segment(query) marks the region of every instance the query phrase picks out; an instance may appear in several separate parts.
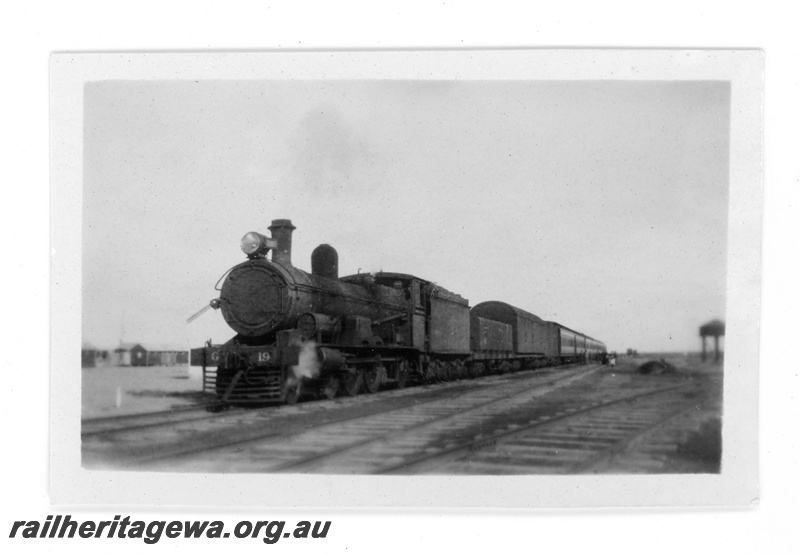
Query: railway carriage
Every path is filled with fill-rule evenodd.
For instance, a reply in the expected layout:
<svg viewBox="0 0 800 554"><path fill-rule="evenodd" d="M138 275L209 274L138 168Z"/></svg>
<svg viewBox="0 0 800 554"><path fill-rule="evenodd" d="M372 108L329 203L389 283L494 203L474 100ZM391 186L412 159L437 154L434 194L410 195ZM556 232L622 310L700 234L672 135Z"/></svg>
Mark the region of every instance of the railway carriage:
<svg viewBox="0 0 800 554"><path fill-rule="evenodd" d="M571 363L582 360L585 351L584 336L581 334L557 322L551 322L557 331L558 339L558 356L560 363Z"/></svg>
<svg viewBox="0 0 800 554"><path fill-rule="evenodd" d="M558 357L561 363L570 363L578 361L596 361L602 358L602 354L606 351L605 344L556 322L549 322L556 330L558 338Z"/></svg>
<svg viewBox="0 0 800 554"><path fill-rule="evenodd" d="M513 335L513 327L507 323L481 317L472 312L470 319L471 326L470 339L474 371L477 375L485 371L485 362L506 363L514 358Z"/></svg>
<svg viewBox="0 0 800 554"><path fill-rule="evenodd" d="M488 320L503 323L509 327L511 335L510 353L503 358L499 363L495 362L494 366L502 371L510 369L514 370L523 368L530 369L553 363L557 352L552 329L548 324L536 315L501 301L486 301L478 304L471 309L472 318ZM473 344L473 352L477 345Z"/></svg>
<svg viewBox="0 0 800 554"><path fill-rule="evenodd" d="M556 322L551 322L556 330L558 338L558 346L557 355L561 363L568 363L577 360L577 337L576 333Z"/></svg>
<svg viewBox="0 0 800 554"><path fill-rule="evenodd" d="M602 359L602 356L605 351L605 347L603 343L592 338L587 337L587 356L588 360L593 361L598 361Z"/></svg>

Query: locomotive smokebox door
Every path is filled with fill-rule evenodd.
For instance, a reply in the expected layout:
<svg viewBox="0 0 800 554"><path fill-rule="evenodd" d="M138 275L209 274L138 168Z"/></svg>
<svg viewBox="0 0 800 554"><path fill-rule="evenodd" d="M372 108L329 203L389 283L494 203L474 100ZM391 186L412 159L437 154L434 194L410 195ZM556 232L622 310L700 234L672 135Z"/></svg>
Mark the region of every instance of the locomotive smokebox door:
<svg viewBox="0 0 800 554"><path fill-rule="evenodd" d="M285 279L265 261L254 260L241 265L230 273L223 284L220 299L222 314L229 326L241 334L248 336L257 336L270 331L285 318L290 304L289 290Z"/></svg>

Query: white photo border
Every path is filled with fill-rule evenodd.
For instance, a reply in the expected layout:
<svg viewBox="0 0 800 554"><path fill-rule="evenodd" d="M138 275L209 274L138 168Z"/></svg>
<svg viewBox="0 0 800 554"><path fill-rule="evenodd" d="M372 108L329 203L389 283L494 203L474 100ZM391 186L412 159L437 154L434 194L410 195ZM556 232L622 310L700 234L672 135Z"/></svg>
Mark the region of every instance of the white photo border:
<svg viewBox="0 0 800 554"><path fill-rule="evenodd" d="M757 50L566 50L496 50L149 53L61 53L51 56L51 335L50 502L59 505L103 505L331 507L592 508L659 506L748 506L758 501L758 381L760 320L763 151L763 53ZM176 80L378 79L385 80L510 80L730 81L731 85L730 171L727 261L727 295L722 472L718 475L671 475L464 477L449 476L415 477L240 474L189 474L98 471L81 468L81 386L78 348L81 338L81 265L84 84L100 80Z"/></svg>

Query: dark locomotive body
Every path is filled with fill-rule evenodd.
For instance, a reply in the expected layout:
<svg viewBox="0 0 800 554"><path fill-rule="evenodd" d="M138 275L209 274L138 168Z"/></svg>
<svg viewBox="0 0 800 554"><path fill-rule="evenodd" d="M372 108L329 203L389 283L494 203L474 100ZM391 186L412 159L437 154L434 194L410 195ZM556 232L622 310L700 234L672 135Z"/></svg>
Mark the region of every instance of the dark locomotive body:
<svg viewBox="0 0 800 554"><path fill-rule="evenodd" d="M593 359L605 349L601 342L502 302L484 302L470 309L467 300L429 281L408 274L383 272L338 277L338 256L330 245L321 245L312 253L311 274L295 267L291 264L291 239L294 228L289 220L274 220L270 227L272 239L250 232L242 241L248 260L230 269L212 306L220 309L228 325L239 334L225 344L192 349L192 365L203 365L206 378L224 402L236 403L282 401L293 403L304 393L319 393L330 398L340 393L354 395L363 389L373 393L383 385L405 386L409 379L427 381L473 377L489 371L509 371ZM266 260L267 251L272 250L272 261Z"/></svg>

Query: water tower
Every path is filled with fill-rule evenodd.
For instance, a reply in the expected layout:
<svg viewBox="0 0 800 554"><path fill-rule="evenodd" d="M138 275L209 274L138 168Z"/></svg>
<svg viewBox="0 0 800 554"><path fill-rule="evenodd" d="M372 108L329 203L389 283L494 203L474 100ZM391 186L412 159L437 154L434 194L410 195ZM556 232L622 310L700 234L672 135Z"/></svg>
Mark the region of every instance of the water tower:
<svg viewBox="0 0 800 554"><path fill-rule="evenodd" d="M705 361L707 357L706 337L714 337L714 360L717 361L720 359L719 343L719 337L725 335L725 323L719 320L713 320L700 327L700 334L702 341L702 360Z"/></svg>

